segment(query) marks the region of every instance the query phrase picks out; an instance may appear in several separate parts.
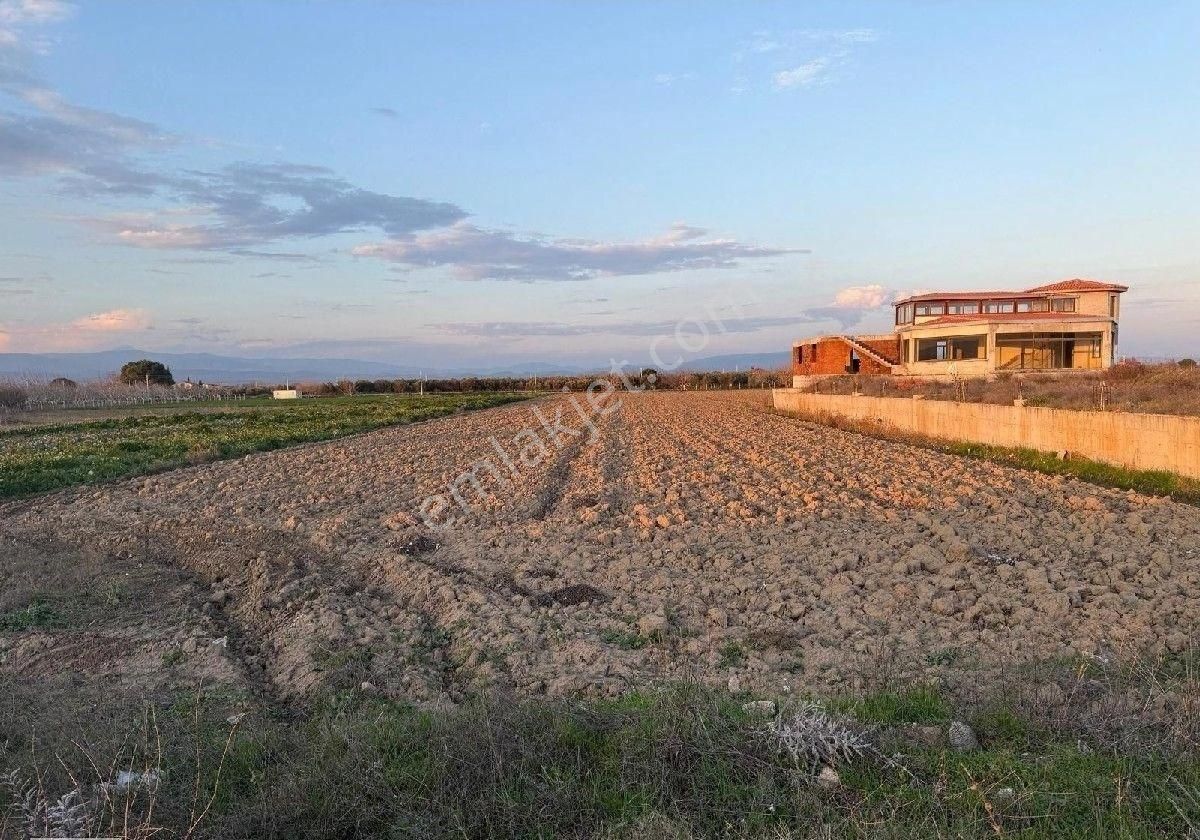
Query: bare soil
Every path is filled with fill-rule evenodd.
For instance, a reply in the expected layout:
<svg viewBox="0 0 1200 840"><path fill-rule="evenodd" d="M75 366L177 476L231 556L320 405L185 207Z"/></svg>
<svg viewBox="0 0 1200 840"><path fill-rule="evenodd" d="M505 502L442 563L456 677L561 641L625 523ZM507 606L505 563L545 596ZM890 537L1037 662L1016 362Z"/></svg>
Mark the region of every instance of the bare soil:
<svg viewBox="0 0 1200 840"><path fill-rule="evenodd" d="M688 677L764 692L855 689L874 674L922 678L952 661L991 664L1190 648L1200 626L1200 513L1192 506L893 443L773 415L762 392L622 393L620 409L596 418L596 440L568 433L553 441L534 411L582 429L567 396L462 415L0 506L0 613L40 595L58 608L64 626L0 633L0 673L40 680L70 672L107 684L149 688L204 680L287 701L325 688L356 687L426 703L454 702L489 686L530 695L616 696L647 682ZM447 495L447 483L482 458L497 468L479 471L481 492L460 484L467 507L444 527L431 527L420 518L423 499Z"/></svg>

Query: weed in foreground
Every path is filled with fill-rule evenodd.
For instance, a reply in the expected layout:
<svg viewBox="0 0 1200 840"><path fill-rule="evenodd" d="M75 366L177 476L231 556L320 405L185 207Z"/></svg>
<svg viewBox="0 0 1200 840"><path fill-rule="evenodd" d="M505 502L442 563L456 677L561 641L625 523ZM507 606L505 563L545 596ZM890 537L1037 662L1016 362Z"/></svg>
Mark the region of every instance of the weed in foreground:
<svg viewBox="0 0 1200 840"><path fill-rule="evenodd" d="M0 767L19 770L11 789L0 790L0 833L19 833L29 789L38 787L29 813L42 814L72 792L95 803L92 830L144 837L481 837L983 837L1066 838L1183 836L1200 822L1200 770L1194 750L1080 748L1073 729L1058 730L1022 716L1019 706L969 709L942 692L922 687L856 696L822 705L792 700L772 722L744 710L740 695L692 684L636 692L614 700L521 699L497 693L450 708L422 709L363 692L342 691L293 709L247 709L244 697L190 695L159 703L129 732L130 711L109 697L87 711L87 735L34 721L54 705L0 704L0 731L35 731L36 738L0 741ZM943 728L947 718L973 720L982 746L968 753L904 738L913 722ZM814 784L816 767L837 769L833 783ZM110 788L105 801L98 782L118 783L124 769L125 789ZM5 685L7 697L19 697L21 686ZM885 736L899 752L880 753ZM68 795L67 811L81 800Z"/></svg>

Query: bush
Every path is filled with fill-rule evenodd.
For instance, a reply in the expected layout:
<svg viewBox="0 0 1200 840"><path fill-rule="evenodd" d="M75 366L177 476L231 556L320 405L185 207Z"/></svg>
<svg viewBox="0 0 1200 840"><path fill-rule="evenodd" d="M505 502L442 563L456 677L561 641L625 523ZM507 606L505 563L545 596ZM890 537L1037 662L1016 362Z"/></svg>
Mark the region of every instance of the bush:
<svg viewBox="0 0 1200 840"><path fill-rule="evenodd" d="M22 388L11 385L0 385L0 409L20 409L24 407L28 397Z"/></svg>
<svg viewBox="0 0 1200 840"><path fill-rule="evenodd" d="M1178 361L1178 366L1185 368L1192 368L1196 367L1197 363L1194 359L1190 358L1183 358Z"/></svg>
<svg viewBox="0 0 1200 840"><path fill-rule="evenodd" d="M1104 377L1111 381L1128 381L1140 379L1148 373L1147 366L1136 360L1127 360L1114 365L1105 372Z"/></svg>
<svg viewBox="0 0 1200 840"><path fill-rule="evenodd" d="M120 370L119 378L122 383L135 385L146 383L169 386L174 385L174 378L169 368L161 362L145 359L126 363Z"/></svg>

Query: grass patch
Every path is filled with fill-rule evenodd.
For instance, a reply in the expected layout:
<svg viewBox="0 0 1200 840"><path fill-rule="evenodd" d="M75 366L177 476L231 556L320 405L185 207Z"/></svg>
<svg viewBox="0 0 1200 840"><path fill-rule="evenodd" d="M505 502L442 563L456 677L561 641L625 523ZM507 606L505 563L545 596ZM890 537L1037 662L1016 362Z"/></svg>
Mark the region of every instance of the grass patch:
<svg viewBox="0 0 1200 840"><path fill-rule="evenodd" d="M43 599L37 598L23 608L0 614L0 631L13 632L25 631L32 629L47 629L60 628L66 626L65 621L55 607Z"/></svg>
<svg viewBox="0 0 1200 840"><path fill-rule="evenodd" d="M0 431L0 498L15 497L81 484L89 484L158 471L186 464L239 456L309 442L328 440L388 426L426 420L461 411L487 408L527 398L525 393L364 396L281 401L247 410L202 412L180 408L172 413L13 429Z"/></svg>
<svg viewBox="0 0 1200 840"><path fill-rule="evenodd" d="M609 629L602 632L601 639L607 644L613 645L623 650L639 650L643 648L648 644L650 640L636 633L630 632L623 632Z"/></svg>
<svg viewBox="0 0 1200 840"><path fill-rule="evenodd" d="M950 705L935 687L919 687L902 691L886 691L856 697L842 696L830 702L830 708L848 715L863 723L885 725L939 723L947 721L952 717L953 711Z"/></svg>
<svg viewBox="0 0 1200 840"><path fill-rule="evenodd" d="M740 643L734 642L730 642L723 646L719 653L719 664L721 668L736 667L740 665L745 661L746 655L746 650Z"/></svg>
<svg viewBox="0 0 1200 840"><path fill-rule="evenodd" d="M15 768L55 798L100 767L163 769L150 826L148 791L136 791L128 808L121 796L93 827L100 834L181 837L205 802L213 802L194 837L694 837L987 837L1057 838L1186 836L1200 821L1200 766L1192 758L1154 753L1081 752L1071 739L1050 733L1020 746L985 739L984 749L967 754L916 745L897 760L868 756L839 763L840 785L823 789L772 745L764 722L743 712L739 695L689 684L634 693L618 699L580 701L485 696L459 707L423 709L351 691L284 711L245 710L245 698L188 695L137 710L90 704L81 717L94 729L85 740L61 726L29 726L30 704L10 701L0 713L0 726L37 734L0 743L0 770ZM946 718L950 706L933 691L857 696L842 703L845 715L881 726ZM11 793L0 790L0 834L20 834ZM82 756L75 744L86 742L97 755ZM98 728L106 720L119 725L109 733Z"/></svg>
<svg viewBox="0 0 1200 840"><path fill-rule="evenodd" d="M952 454L985 459L993 462L1025 469L1030 469L1049 474L1069 476L1103 486L1136 491L1150 495L1166 496L1194 504L1200 504L1200 481L1167 471L1130 469L1074 456L1062 459L1053 454L1025 448L1009 448L970 443L938 442L927 439L922 444Z"/></svg>

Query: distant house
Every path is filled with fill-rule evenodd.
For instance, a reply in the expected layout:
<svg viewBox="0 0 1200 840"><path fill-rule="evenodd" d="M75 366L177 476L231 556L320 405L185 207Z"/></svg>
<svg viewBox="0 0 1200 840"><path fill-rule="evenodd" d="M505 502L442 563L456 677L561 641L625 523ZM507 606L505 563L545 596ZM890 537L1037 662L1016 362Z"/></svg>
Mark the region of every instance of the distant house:
<svg viewBox="0 0 1200 840"><path fill-rule="evenodd" d="M301 395L299 389L295 388L287 388L283 389L277 389L272 391L273 398L278 400L283 399L298 399Z"/></svg>
<svg viewBox="0 0 1200 840"><path fill-rule="evenodd" d="M184 390L193 390L198 388L205 390L221 390L224 386L214 383L206 383L202 381L192 382L189 377L185 381L178 383L178 387Z"/></svg>
<svg viewBox="0 0 1200 840"><path fill-rule="evenodd" d="M964 292L934 292L906 297L894 303L895 328L892 334L867 336L829 335L795 341L792 352L793 377L851 374L986 376L998 372L1041 370L1096 370L1110 367L1116 358L1120 296L1128 287L1089 280L1075 279L1019 291Z"/></svg>

